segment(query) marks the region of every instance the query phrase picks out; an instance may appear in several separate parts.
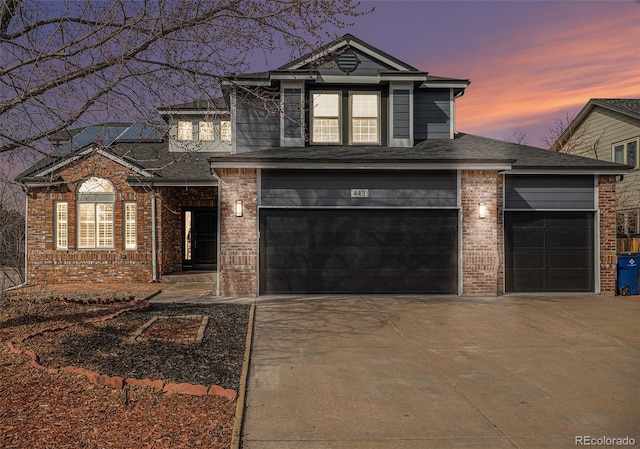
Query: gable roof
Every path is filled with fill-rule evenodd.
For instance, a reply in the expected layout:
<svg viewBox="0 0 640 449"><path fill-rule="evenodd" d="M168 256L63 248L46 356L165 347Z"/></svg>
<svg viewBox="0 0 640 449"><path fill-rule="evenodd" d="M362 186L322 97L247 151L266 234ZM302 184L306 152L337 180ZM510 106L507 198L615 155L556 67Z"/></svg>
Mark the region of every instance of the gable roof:
<svg viewBox="0 0 640 449"><path fill-rule="evenodd" d="M416 68L378 49L350 34L346 34L314 51L308 53L278 68L279 71L284 71L297 70L318 60L326 57L343 49L352 48L358 49L372 58L382 62L396 70L401 71L405 71L420 72Z"/></svg>
<svg viewBox="0 0 640 449"><path fill-rule="evenodd" d="M370 146L316 146L292 148L281 147L272 149L238 154L213 156L209 160L213 168L319 168L317 167L370 169L381 168L416 169L426 168L439 169L488 169L515 172L548 173L558 171L565 173L577 172L582 173L615 174L623 173L630 168L626 165L583 157L467 134L459 133L452 139L441 139L425 140L409 148Z"/></svg>
<svg viewBox="0 0 640 449"><path fill-rule="evenodd" d="M594 98L589 100L558 138L554 144L554 147L567 140L596 107L600 107L611 111L619 113L634 119L640 120L640 99L612 99Z"/></svg>

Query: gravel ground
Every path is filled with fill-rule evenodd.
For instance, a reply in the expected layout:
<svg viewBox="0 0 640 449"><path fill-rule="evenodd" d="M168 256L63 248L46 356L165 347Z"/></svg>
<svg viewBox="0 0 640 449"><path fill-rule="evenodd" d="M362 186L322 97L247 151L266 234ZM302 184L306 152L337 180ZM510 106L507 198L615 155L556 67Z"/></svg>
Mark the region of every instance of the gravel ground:
<svg viewBox="0 0 640 449"><path fill-rule="evenodd" d="M244 353L250 306L235 304L190 305L186 304L153 304L147 311L126 313L116 318L100 323L82 323L67 329L30 338L24 342L23 348L33 350L39 357L40 363L48 368L61 368L67 366L77 366L111 376L158 379L166 382L216 385L238 391ZM132 341L131 336L154 316L177 316L181 315L205 315L209 317L202 342L198 344L184 344L150 340L146 341Z"/></svg>

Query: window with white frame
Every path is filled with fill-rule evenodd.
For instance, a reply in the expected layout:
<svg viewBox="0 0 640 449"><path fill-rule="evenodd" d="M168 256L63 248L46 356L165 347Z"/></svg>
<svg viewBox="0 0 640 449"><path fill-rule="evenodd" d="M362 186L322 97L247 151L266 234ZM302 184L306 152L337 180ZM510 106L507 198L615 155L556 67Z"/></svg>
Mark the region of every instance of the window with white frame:
<svg viewBox="0 0 640 449"><path fill-rule="evenodd" d="M135 250L137 247L137 204L134 202L125 202L123 207L124 219L124 246L126 250Z"/></svg>
<svg viewBox="0 0 640 449"><path fill-rule="evenodd" d="M181 141L193 140L193 127L191 121L178 121L177 126L177 139Z"/></svg>
<svg viewBox="0 0 640 449"><path fill-rule="evenodd" d="M350 96L351 109L350 110L351 117L350 138L351 142L356 144L373 143L375 144L380 142L380 97L378 93L352 93Z"/></svg>
<svg viewBox="0 0 640 449"><path fill-rule="evenodd" d="M55 206L55 245L56 249L64 250L68 249L68 202L57 202Z"/></svg>
<svg viewBox="0 0 640 449"><path fill-rule="evenodd" d="M231 122L227 120L224 120L220 122L220 140L225 142L229 142L232 140L231 127Z"/></svg>
<svg viewBox="0 0 640 449"><path fill-rule="evenodd" d="M340 112L341 108L341 94L334 92L312 93L312 143L326 143L333 144L341 142Z"/></svg>
<svg viewBox="0 0 640 449"><path fill-rule="evenodd" d="M112 183L106 179L97 177L91 177L83 182L78 189L77 202L77 222L78 248L86 249L97 248L105 249L114 248L114 213L115 191Z"/></svg>
<svg viewBox="0 0 640 449"><path fill-rule="evenodd" d="M620 163L626 164L631 166L635 168L638 167L638 146L639 138L636 138L614 144L612 145L613 157L614 161Z"/></svg>
<svg viewBox="0 0 640 449"><path fill-rule="evenodd" d="M200 141L211 141L215 140L214 133L214 123L210 121L199 121L199 130L198 137Z"/></svg>

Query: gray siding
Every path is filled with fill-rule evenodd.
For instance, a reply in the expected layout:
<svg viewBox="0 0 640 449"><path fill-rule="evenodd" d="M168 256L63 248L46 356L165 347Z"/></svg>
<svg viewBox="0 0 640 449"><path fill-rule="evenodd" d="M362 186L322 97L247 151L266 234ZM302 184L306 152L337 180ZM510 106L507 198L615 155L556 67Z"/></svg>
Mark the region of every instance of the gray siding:
<svg viewBox="0 0 640 449"><path fill-rule="evenodd" d="M573 176L569 175L563 176L533 175L511 175L506 177L505 184L505 209L552 209L563 210L594 209L594 176Z"/></svg>
<svg viewBox="0 0 640 449"><path fill-rule="evenodd" d="M414 139L417 141L429 139L433 139L450 138L451 117L450 98L450 93L448 89L423 91L417 90L414 93Z"/></svg>
<svg viewBox="0 0 640 449"><path fill-rule="evenodd" d="M457 207L457 178L456 171L430 172L378 171L374 172L323 170L292 171L284 170L262 170L261 205L273 207L451 207ZM369 198L351 198L351 189L369 189Z"/></svg>
<svg viewBox="0 0 640 449"><path fill-rule="evenodd" d="M400 139L406 139L410 138L410 91L407 89L403 90L393 90L393 138Z"/></svg>
<svg viewBox="0 0 640 449"><path fill-rule="evenodd" d="M277 98L273 99L265 100L258 98L237 98L235 131L236 135L236 153L261 150L280 146L280 118L279 107Z"/></svg>
<svg viewBox="0 0 640 449"><path fill-rule="evenodd" d="M302 127L301 127L303 115L303 110L301 102L301 89L284 89L284 99L283 103L284 113L284 119L283 133L285 138L302 138Z"/></svg>

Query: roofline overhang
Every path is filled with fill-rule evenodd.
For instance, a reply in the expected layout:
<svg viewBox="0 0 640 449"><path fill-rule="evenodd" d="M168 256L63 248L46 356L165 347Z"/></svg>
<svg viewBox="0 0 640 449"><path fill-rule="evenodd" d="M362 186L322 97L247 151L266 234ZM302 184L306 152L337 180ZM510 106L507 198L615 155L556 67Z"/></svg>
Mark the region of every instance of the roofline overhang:
<svg viewBox="0 0 640 449"><path fill-rule="evenodd" d="M543 169L539 168L514 168L500 173L507 174L536 175L562 174L567 175L585 174L600 175L625 175L630 168L621 169L605 168L574 168L568 169L565 167L548 167Z"/></svg>
<svg viewBox="0 0 640 449"><path fill-rule="evenodd" d="M470 80L464 80L459 82L453 81L444 81L440 82L436 81L426 81L418 87L422 88L450 88L457 89L455 88L464 89L470 85Z"/></svg>
<svg viewBox="0 0 640 449"><path fill-rule="evenodd" d="M248 168L271 169L297 169L301 170L310 169L353 170L381 170L385 169L402 170L474 170L493 170L502 171L511 169L513 160L465 161L437 161L409 160L400 162L396 161L338 161L332 160L300 161L264 160L262 161L210 161L213 170L224 168Z"/></svg>

